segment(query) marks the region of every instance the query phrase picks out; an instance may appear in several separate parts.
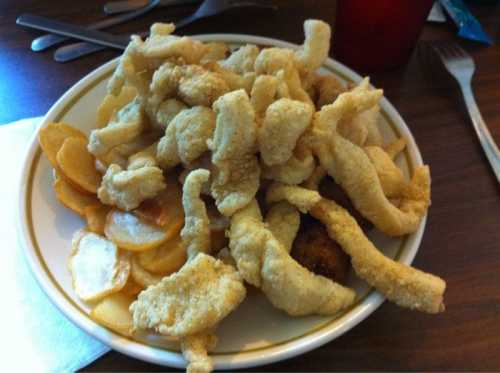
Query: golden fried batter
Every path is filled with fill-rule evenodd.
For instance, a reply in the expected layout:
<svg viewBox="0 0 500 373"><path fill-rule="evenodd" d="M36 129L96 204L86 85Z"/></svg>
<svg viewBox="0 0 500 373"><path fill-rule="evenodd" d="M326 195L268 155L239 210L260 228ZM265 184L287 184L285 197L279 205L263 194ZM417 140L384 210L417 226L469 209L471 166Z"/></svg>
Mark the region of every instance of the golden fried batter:
<svg viewBox="0 0 500 373"><path fill-rule="evenodd" d="M299 229L300 225L300 214L297 208L285 201L283 201L275 204L271 207L266 216L266 223L270 231L286 251L290 252L292 248L292 245Z"/></svg>

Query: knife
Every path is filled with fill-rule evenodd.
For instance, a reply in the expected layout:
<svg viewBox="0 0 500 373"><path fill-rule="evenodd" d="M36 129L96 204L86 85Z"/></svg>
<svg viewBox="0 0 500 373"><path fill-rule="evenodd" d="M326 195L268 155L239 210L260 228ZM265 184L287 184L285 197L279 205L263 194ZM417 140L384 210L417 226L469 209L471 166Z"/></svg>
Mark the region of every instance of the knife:
<svg viewBox="0 0 500 373"><path fill-rule="evenodd" d="M130 41L130 35L115 35L95 30L91 30L81 26L74 25L69 23L53 20L45 17L29 14L23 14L17 18L16 23L20 25L37 29L56 34L74 38L109 47L121 50L124 50Z"/></svg>

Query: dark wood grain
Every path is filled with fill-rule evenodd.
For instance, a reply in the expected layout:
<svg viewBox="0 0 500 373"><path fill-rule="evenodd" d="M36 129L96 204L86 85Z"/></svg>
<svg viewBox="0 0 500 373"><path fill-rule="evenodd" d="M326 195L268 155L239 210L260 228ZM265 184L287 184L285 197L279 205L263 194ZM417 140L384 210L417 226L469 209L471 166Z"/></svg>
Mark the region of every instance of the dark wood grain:
<svg viewBox="0 0 500 373"><path fill-rule="evenodd" d="M447 281L446 312L435 317L408 311L386 303L369 318L340 338L304 355L279 363L257 368L250 371L347 371L383 370L392 371L462 371L467 370L500 371L500 199L499 188L477 141L456 87L443 76L430 69L425 54L415 52L408 64L399 70L372 75L372 81L376 86L384 88L385 94L400 112L412 130L426 162L431 165L433 181L432 201L427 228L414 266L440 275ZM84 24L102 17L100 9L104 1L87 0L78 3L61 1L5 0L0 3L0 123L25 117L44 114L62 93L83 76L118 53L110 51L90 56L62 66L52 60L52 51L35 54L29 50L30 41L40 33L16 27L14 22L17 15L28 11L60 19ZM184 30L186 34L221 32L231 32L263 35L295 42L302 41L302 20L313 17L334 21L333 1L283 1L280 15L232 16L203 21ZM459 41L474 57L477 69L473 84L477 100L485 120L496 140L500 142L500 46L485 47ZM118 371L169 370L130 358L112 351L85 369L91 371ZM174 20L188 13L190 8L161 9L141 19L112 30L118 32L144 30L151 21ZM473 10L496 41L500 42L500 8L496 6L474 6ZM457 40L452 25L425 25L422 40Z"/></svg>

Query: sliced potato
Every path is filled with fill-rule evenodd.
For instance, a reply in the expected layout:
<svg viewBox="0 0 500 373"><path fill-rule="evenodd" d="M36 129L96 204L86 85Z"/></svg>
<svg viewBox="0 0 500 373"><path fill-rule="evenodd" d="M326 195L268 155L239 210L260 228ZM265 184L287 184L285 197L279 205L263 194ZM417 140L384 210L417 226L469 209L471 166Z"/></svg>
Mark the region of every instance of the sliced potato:
<svg viewBox="0 0 500 373"><path fill-rule="evenodd" d="M136 283L146 288L150 286L158 283L164 276L160 275L156 275L149 272L142 267L137 260L137 258L132 258L131 263L131 276Z"/></svg>
<svg viewBox="0 0 500 373"><path fill-rule="evenodd" d="M65 123L49 123L48 125L39 130L39 142L43 151L54 168L58 168L57 159L57 154L66 139L72 137L87 139L84 133L77 129Z"/></svg>
<svg viewBox="0 0 500 373"><path fill-rule="evenodd" d="M100 203L96 204L90 205L84 208L84 213L87 223L88 229L92 232L97 234L104 235L104 230L106 222L107 215L111 208L108 206L107 206Z"/></svg>
<svg viewBox="0 0 500 373"><path fill-rule="evenodd" d="M68 265L72 276L72 280L73 287L77 295L84 301L93 301L98 300L112 293L120 291L126 283L130 272L130 262L129 255L125 254L120 254L116 245L112 242L103 237L91 232L85 231L79 231L75 233L72 244L72 252L70 256Z"/></svg>
<svg viewBox="0 0 500 373"><path fill-rule="evenodd" d="M187 259L186 249L182 242L180 235L176 235L171 239L170 239L158 247L154 249L138 253L137 258L139 264L146 270L156 274L168 275L180 269Z"/></svg>
<svg viewBox="0 0 500 373"><path fill-rule="evenodd" d="M83 217L85 216L85 208L89 206L99 204L99 200L95 196L82 193L71 185L69 182L62 177L55 171L55 179L53 185L56 196L59 201L66 207L72 210L78 214Z"/></svg>
<svg viewBox="0 0 500 373"><path fill-rule="evenodd" d="M101 103L97 109L96 118L96 127L101 128L107 125L110 120L115 112L119 110L127 104L133 100L137 93L137 91L134 87L130 86L124 86L121 90L118 96L115 96L110 94L106 95Z"/></svg>
<svg viewBox="0 0 500 373"><path fill-rule="evenodd" d="M132 297L136 297L144 288L145 287L139 284L135 281L134 280L132 276L129 276L127 283L125 285L120 292L128 296Z"/></svg>
<svg viewBox="0 0 500 373"><path fill-rule="evenodd" d="M138 251L148 250L157 247L168 239L167 233L164 229L154 225L146 223L131 213L118 210L113 210L108 213L105 228L105 233L106 237L114 242L119 247L127 250Z"/></svg>
<svg viewBox="0 0 500 373"><path fill-rule="evenodd" d="M91 311L90 315L94 320L103 325L120 334L127 336L131 336L132 332L133 322L132 316L129 311L129 307L134 298L123 293L119 292L108 296L101 300Z"/></svg>
<svg viewBox="0 0 500 373"><path fill-rule="evenodd" d="M155 198L144 201L138 208L134 210L134 214L148 222L155 224L163 228L167 233L168 239L169 239L178 234L184 224L184 212L182 204L182 186L174 179L167 177L167 188L160 192Z"/></svg>
<svg viewBox="0 0 500 373"><path fill-rule="evenodd" d="M87 140L75 137L71 137L66 139L56 155L57 161L59 167L66 177L74 183L86 191L95 194L101 182L102 175L95 169L95 158L87 149Z"/></svg>

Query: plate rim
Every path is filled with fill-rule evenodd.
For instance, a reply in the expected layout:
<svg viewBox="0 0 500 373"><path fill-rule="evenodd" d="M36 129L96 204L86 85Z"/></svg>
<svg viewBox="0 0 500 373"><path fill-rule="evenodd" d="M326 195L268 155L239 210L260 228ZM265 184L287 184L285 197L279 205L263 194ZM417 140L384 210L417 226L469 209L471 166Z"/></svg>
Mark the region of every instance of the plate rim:
<svg viewBox="0 0 500 373"><path fill-rule="evenodd" d="M26 195L31 175L31 166L37 155L38 143L38 131L60 113L60 109L68 103L74 96L116 65L119 56L93 70L68 89L51 107L30 139L23 161L19 182L17 226L22 248L31 270L43 290L54 305L74 324L113 349L130 356L156 364L180 368L184 368L186 363L181 354L129 340L114 333L88 318L81 316L52 283L47 274L41 269L42 265L36 255L30 236L28 218L26 213L28 205ZM379 292L373 291L356 307L342 316L316 331L288 342L255 351L213 356L215 369L233 369L259 366L287 359L307 352L337 338L364 320L380 306L385 299ZM297 49L300 46L282 40L259 36L239 34L203 34L191 36L202 41L224 41L230 43L248 43ZM388 117L392 119L409 143L408 149L413 165L423 165L422 157L411 132L400 114L384 96L379 103ZM411 264L419 248L426 225L427 215L423 219L417 231L411 235L406 249L398 259L405 264ZM347 78L356 82L362 79L360 75L337 61L328 58L323 65L342 74Z"/></svg>

